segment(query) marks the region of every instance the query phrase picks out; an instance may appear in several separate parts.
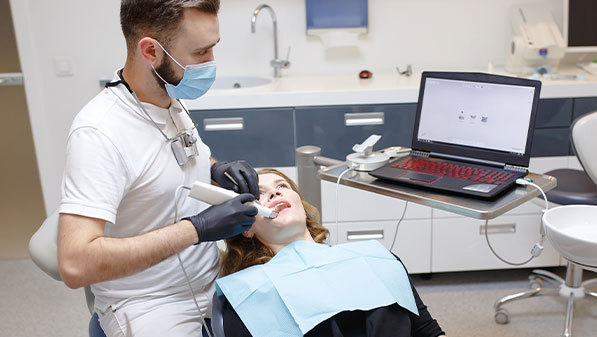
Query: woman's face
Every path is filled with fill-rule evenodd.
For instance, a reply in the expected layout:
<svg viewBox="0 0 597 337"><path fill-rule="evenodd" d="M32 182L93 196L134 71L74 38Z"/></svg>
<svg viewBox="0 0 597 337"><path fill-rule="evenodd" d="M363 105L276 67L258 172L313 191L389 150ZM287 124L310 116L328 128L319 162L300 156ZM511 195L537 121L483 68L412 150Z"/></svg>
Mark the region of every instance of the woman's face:
<svg viewBox="0 0 597 337"><path fill-rule="evenodd" d="M259 190L260 192L259 203L267 207L271 208L275 207L278 211L278 216L274 219L266 218L258 215L250 230L244 233L245 237L250 237L254 236L265 245L276 252L293 241L302 240L307 240L312 241L312 239L306 225L306 214L300 198L299 194L293 190L288 182L282 177L273 173L265 173L259 175Z"/></svg>

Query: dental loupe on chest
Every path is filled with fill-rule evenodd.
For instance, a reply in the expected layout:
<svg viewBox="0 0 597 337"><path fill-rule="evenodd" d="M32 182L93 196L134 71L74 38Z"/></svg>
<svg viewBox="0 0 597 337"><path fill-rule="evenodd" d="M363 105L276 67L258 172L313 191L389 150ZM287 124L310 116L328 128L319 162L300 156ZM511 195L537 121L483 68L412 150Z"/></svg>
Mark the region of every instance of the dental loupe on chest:
<svg viewBox="0 0 597 337"><path fill-rule="evenodd" d="M233 191L209 184L197 181L193 185L189 193L189 197L205 202L211 205L218 205L239 195L239 194ZM260 204L256 201L245 203L256 207L259 215L268 218L276 218L278 215L278 208L268 208ZM276 206L285 207L280 204Z"/></svg>
<svg viewBox="0 0 597 337"><path fill-rule="evenodd" d="M186 164L189 160L191 158L198 155L197 143L197 139L191 133L183 132L173 139L171 141L171 147L175 157L179 166Z"/></svg>

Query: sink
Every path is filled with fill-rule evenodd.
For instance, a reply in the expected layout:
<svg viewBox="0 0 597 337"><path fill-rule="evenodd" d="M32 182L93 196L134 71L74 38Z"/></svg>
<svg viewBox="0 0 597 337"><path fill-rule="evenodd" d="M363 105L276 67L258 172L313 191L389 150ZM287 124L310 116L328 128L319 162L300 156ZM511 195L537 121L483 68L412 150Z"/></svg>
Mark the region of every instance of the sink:
<svg viewBox="0 0 597 337"><path fill-rule="evenodd" d="M217 77L211 88L212 89L233 89L248 88L266 85L272 82L272 78L253 76L220 76L222 77Z"/></svg>
<svg viewBox="0 0 597 337"><path fill-rule="evenodd" d="M581 205L567 205L553 208L544 213L542 220L545 227L545 231L548 238L555 248L568 260L584 266L593 267L597 267L597 236L597 206Z"/></svg>

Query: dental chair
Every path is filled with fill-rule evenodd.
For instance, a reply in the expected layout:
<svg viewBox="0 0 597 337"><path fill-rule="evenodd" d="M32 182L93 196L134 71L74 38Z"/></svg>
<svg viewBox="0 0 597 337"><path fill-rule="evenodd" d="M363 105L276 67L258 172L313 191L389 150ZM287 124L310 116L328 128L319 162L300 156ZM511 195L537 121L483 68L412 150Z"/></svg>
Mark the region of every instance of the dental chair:
<svg viewBox="0 0 597 337"><path fill-rule="evenodd" d="M55 280L62 281L59 273L57 251L57 243L59 216L58 210L55 210L51 215L47 217L38 230L32 236L29 243L29 251L32 261L43 271ZM89 337L107 337L100 326L98 314L94 312L94 296L89 286L85 286L84 289L88 310L92 316L89 323ZM215 336L220 337L224 337L223 328L223 321L221 311L224 302L214 294L214 306L218 308L218 313L214 314L219 318L217 331ZM213 322L206 318L206 323L211 324L213 329ZM203 331L203 335L208 335Z"/></svg>
<svg viewBox="0 0 597 337"><path fill-rule="evenodd" d="M37 231L32 236L29 243L29 251L31 258L35 264L47 274L55 280L62 281L59 273L57 253L57 242L59 214L57 209L45 220ZM89 324L89 337L106 337L100 326L97 313L94 312L94 296L88 285L84 289L88 308L91 315L92 315Z"/></svg>
<svg viewBox="0 0 597 337"><path fill-rule="evenodd" d="M558 187L546 193L547 198L551 205L558 206L544 213L542 221L548 239L567 262L565 280L550 272L542 270L533 270L529 278L530 290L504 297L494 304L496 322L500 324L507 324L509 320L509 313L502 306L509 302L526 298L543 295L559 295L568 299L563 337L571 337L574 301L587 296L597 300L597 292L590 291L591 287L597 286L597 279L589 280L582 282L583 269L597 271L597 151L593 148L597 142L597 111L584 115L575 120L571 127L571 142L578 158L584 170L564 169L555 170L545 173L557 178ZM547 288L543 287L544 282L555 284L557 288ZM582 229L582 235L574 231Z"/></svg>
<svg viewBox="0 0 597 337"><path fill-rule="evenodd" d="M224 304L227 301L224 295L218 295L217 291L213 294L212 305L212 310L211 327L215 337L225 337L224 331L222 311L223 311Z"/></svg>

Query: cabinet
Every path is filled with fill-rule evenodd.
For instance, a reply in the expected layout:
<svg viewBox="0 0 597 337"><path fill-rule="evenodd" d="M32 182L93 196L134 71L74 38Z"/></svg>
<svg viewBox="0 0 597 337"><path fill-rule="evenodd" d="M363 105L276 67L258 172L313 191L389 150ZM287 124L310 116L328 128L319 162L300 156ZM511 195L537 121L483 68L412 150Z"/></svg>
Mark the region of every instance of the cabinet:
<svg viewBox="0 0 597 337"><path fill-rule="evenodd" d="M559 156L569 155L569 146L568 142L569 136L569 128L572 120L573 98L558 98L556 99L542 99L539 103L531 153L532 157Z"/></svg>
<svg viewBox="0 0 597 337"><path fill-rule="evenodd" d="M533 140L531 156L536 157L560 156L575 155L569 141L570 135L570 127L574 120L582 115L593 111L597 111L597 97L589 97L587 98L569 98L541 99L539 103L535 130Z"/></svg>
<svg viewBox="0 0 597 337"><path fill-rule="evenodd" d="M382 136L375 148L381 148L398 145L410 148L416 111L416 104L410 103L408 104L341 106L301 107L295 109L297 146L314 145L321 147L323 156L344 160L347 154L351 153L352 146L363 141L372 134L377 134Z"/></svg>
<svg viewBox="0 0 597 337"><path fill-rule="evenodd" d="M574 98L573 116L573 120L577 118L584 114L595 111L597 111L597 97L589 97L585 98Z"/></svg>
<svg viewBox="0 0 597 337"><path fill-rule="evenodd" d="M396 145L409 147L411 143L416 107L414 103L344 106L286 107L267 109L254 109L191 111L192 115L199 124L199 132L204 142L210 146L213 156L220 160L244 159L256 167L290 168L295 165L295 148L304 145L315 145L321 147L323 156L343 160L355 143L360 143L373 133L383 135L375 149ZM322 181L322 222L330 231L329 243L339 243L370 238L378 239L401 258L411 273L512 268L492 255L482 233L484 222L414 204L388 197L340 185L336 200L336 184ZM575 158L569 141L570 125L580 115L597 110L597 97L585 98L560 98L540 100L533 139L530 169L535 172L544 172L558 168L579 166ZM528 258L530 250L539 237L538 231L541 219L541 205L529 202L489 222L489 237L496 251L509 260L520 261ZM559 266L562 260L546 240L544 251L540 257L521 267ZM341 210L336 224L336 204ZM406 206L405 218L396 226ZM297 174L288 174L293 179Z"/></svg>
<svg viewBox="0 0 597 337"><path fill-rule="evenodd" d="M270 109L217 110L211 111L194 110L189 113L198 124L198 132L204 143L209 145L213 157L219 160L231 161L243 159L255 167L294 166L295 159L294 112L292 108L276 108Z"/></svg>
<svg viewBox="0 0 597 337"><path fill-rule="evenodd" d="M440 272L474 270L514 268L512 266L501 261L492 254L485 238L485 221L460 217L452 218L434 218L433 220L431 268L433 272ZM539 237L540 215L534 214L526 215L504 215L489 221L487 228L488 237L494 250L505 259L512 262L522 262L529 258L531 249ZM560 265L560 257L547 240L545 240L543 253L537 258L519 268L551 266Z"/></svg>
<svg viewBox="0 0 597 337"><path fill-rule="evenodd" d="M334 236L330 236L330 243L341 243L369 239L377 239L387 248L399 256L400 256L410 273L429 273L431 269L431 208L397 199L345 186L322 181L322 220L325 227L334 229ZM338 222L336 226L336 205L339 205L342 211L338 216ZM403 213L405 218L399 221Z"/></svg>
<svg viewBox="0 0 597 337"><path fill-rule="evenodd" d="M337 237L336 243L354 242L358 240L377 239L388 249L400 257L410 273L431 273L431 223L429 219L411 220L404 220L398 224L398 219L392 220L363 221L345 222L339 222L335 230ZM324 222L325 227L329 225Z"/></svg>

